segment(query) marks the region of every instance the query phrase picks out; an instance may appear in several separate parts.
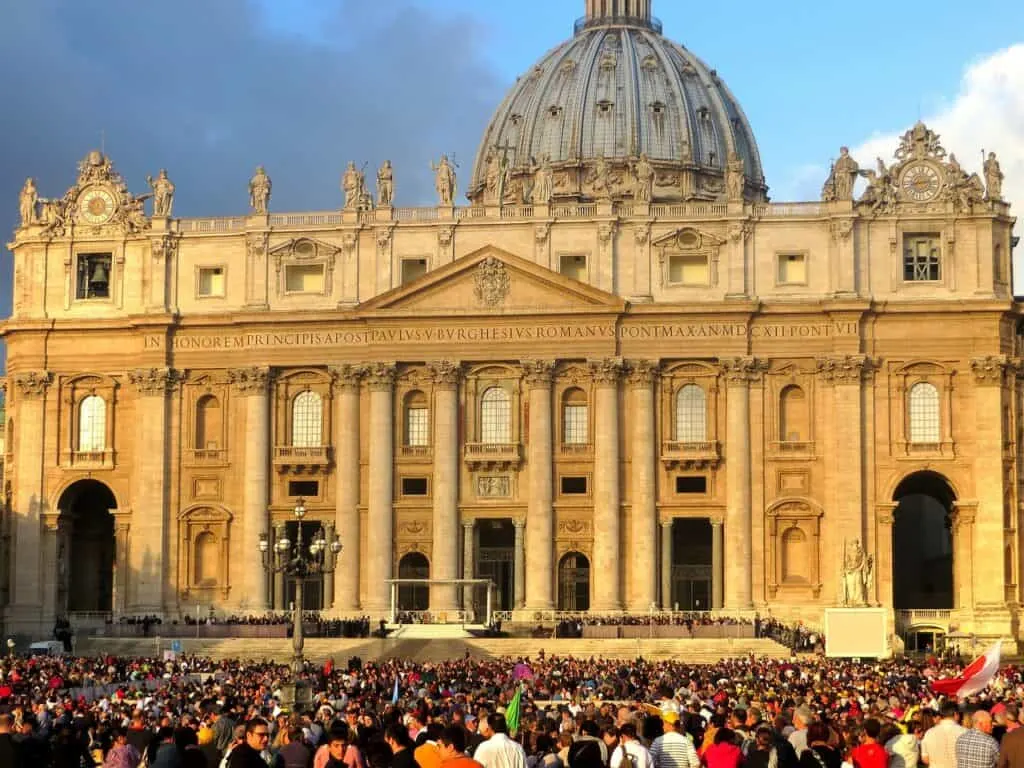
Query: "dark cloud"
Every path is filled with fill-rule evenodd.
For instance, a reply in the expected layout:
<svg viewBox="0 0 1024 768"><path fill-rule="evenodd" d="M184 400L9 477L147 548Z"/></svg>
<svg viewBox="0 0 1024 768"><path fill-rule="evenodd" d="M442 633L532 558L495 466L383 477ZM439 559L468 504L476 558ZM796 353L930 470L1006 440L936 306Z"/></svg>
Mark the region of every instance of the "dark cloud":
<svg viewBox="0 0 1024 768"><path fill-rule="evenodd" d="M476 143L505 86L480 53L488 32L473 18L439 15L418 4L396 0L317 0L316 29L285 33L268 24L255 0L178 0L173 3L130 0L35 0L4 3L0 16L0 196L0 232L10 233L15 223L18 192L26 176L37 176L42 196L58 196L73 182L76 162L105 137L107 151L134 191L146 191L144 176L166 166L177 187L175 215L196 216L244 213L247 202L246 182L257 164L265 164L274 182L273 210L321 210L340 206L339 177L348 159L367 164L369 181L384 158L394 161L398 205L417 205L433 199L429 161L442 152L455 153L462 164L460 182L467 178ZM10 305L10 259L0 277L0 313L7 315ZM302 20L291 19L288 28L302 28Z"/></svg>

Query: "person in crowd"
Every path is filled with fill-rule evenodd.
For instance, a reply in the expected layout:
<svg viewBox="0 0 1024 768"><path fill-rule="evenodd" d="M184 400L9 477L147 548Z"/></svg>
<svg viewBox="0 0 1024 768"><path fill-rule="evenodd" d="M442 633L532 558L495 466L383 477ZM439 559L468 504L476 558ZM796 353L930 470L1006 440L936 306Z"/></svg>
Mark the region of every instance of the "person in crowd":
<svg viewBox="0 0 1024 768"><path fill-rule="evenodd" d="M267 768L267 763L262 755L270 741L270 729L268 721L261 717L255 717L246 722L244 729L244 740L234 745L226 759L226 768Z"/></svg>
<svg viewBox="0 0 1024 768"><path fill-rule="evenodd" d="M924 735L921 742L921 761L930 768L957 768L956 759L956 742L965 730L959 723L960 712L957 703L953 701L947 701L941 705L939 721L928 730Z"/></svg>
<svg viewBox="0 0 1024 768"><path fill-rule="evenodd" d="M474 754L474 759L485 768L526 768L526 756L523 747L518 743L509 738L507 724L503 713L488 713L480 722L481 734L486 740L479 745Z"/></svg>
<svg viewBox="0 0 1024 768"><path fill-rule="evenodd" d="M655 739L651 747L650 752L653 768L698 768L700 762L692 741L689 737L681 733L679 716L677 712L670 710L662 712L662 720L664 731L663 735Z"/></svg>
<svg viewBox="0 0 1024 768"><path fill-rule="evenodd" d="M955 749L957 768L996 768L999 755L999 744L991 735L993 724L990 713L982 708L973 712L971 718L971 726L956 740Z"/></svg>

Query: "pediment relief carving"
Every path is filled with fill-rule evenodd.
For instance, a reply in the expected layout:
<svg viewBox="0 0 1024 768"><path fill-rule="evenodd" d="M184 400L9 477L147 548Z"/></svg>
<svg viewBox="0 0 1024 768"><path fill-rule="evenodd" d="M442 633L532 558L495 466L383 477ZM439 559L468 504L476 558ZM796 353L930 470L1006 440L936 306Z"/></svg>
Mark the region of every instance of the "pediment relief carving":
<svg viewBox="0 0 1024 768"><path fill-rule="evenodd" d="M718 249L725 243L723 239L712 233L693 227L688 226L676 229L653 240L652 245L657 248L678 252L699 252Z"/></svg>
<svg viewBox="0 0 1024 768"><path fill-rule="evenodd" d="M270 248L269 253L277 273L281 272L282 266L286 263L324 263L329 282L329 276L333 270L336 257L342 249L325 242L309 238L295 238Z"/></svg>
<svg viewBox="0 0 1024 768"><path fill-rule="evenodd" d="M922 376L933 375L947 375L953 373L953 368L944 364L932 361L920 360L916 360L900 364L895 364L893 370L894 373L905 375L918 375Z"/></svg>
<svg viewBox="0 0 1024 768"><path fill-rule="evenodd" d="M792 520L823 517L824 512L821 507L807 499L799 498L789 498L780 500L771 505L766 511L766 515L770 518L780 518Z"/></svg>
<svg viewBox="0 0 1024 768"><path fill-rule="evenodd" d="M203 506L184 510L179 515L179 519L196 525L222 523L230 522L233 518L232 512L223 507Z"/></svg>
<svg viewBox="0 0 1024 768"><path fill-rule="evenodd" d="M695 362L687 362L673 365L670 364L663 369L662 378L678 378L717 377L720 371L713 365Z"/></svg>

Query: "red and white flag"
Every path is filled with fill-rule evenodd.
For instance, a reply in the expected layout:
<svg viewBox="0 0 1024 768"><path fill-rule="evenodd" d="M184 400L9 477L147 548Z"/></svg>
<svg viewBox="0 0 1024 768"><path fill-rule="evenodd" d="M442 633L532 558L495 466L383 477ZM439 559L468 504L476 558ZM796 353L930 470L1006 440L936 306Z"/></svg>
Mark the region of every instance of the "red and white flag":
<svg viewBox="0 0 1024 768"><path fill-rule="evenodd" d="M937 694L953 697L964 698L974 695L985 689L996 675L999 667L1001 652L1001 639L993 645L981 656L964 669L958 677L933 680L931 684L932 690Z"/></svg>

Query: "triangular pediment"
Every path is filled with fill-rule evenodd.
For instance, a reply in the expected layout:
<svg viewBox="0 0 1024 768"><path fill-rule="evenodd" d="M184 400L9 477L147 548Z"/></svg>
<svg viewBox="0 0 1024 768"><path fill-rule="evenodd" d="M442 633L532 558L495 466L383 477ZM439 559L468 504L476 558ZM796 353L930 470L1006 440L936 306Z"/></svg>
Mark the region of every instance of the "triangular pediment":
<svg viewBox="0 0 1024 768"><path fill-rule="evenodd" d="M404 285L373 298L359 307L359 313L436 315L538 312L610 311L619 312L625 310L625 301L619 297L562 275L493 246L487 246Z"/></svg>
<svg viewBox="0 0 1024 768"><path fill-rule="evenodd" d="M684 226L671 231L653 240L652 245L656 248L664 248L683 251L697 251L717 248L725 243L719 236L692 226Z"/></svg>

